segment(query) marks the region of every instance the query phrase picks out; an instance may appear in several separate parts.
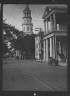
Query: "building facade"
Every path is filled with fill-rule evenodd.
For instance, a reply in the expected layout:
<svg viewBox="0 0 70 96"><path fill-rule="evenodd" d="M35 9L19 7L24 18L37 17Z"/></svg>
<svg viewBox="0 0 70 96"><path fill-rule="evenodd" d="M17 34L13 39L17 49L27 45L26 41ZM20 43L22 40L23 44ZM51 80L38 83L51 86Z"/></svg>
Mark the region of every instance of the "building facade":
<svg viewBox="0 0 70 96"><path fill-rule="evenodd" d="M20 50L16 50L15 53L15 57L17 58L21 58L21 54Z"/></svg>
<svg viewBox="0 0 70 96"><path fill-rule="evenodd" d="M41 49L41 45L40 40L41 40L40 36L36 36L35 39L35 58L38 60L40 60Z"/></svg>
<svg viewBox="0 0 70 96"><path fill-rule="evenodd" d="M53 57L54 59L58 59L58 61L65 61L66 63L67 57L67 6L65 5L49 5L47 6L46 7L43 15L44 25L44 35L43 39L44 47L44 53L43 60L47 62L49 58L49 57Z"/></svg>
<svg viewBox="0 0 70 96"><path fill-rule="evenodd" d="M31 9L30 11L29 6L30 5L26 4L25 9L23 11L23 24L22 22L23 32L26 34L32 34L33 32L33 27L31 14Z"/></svg>
<svg viewBox="0 0 70 96"><path fill-rule="evenodd" d="M43 60L43 33L45 32L39 32L35 38L35 56L36 60Z"/></svg>

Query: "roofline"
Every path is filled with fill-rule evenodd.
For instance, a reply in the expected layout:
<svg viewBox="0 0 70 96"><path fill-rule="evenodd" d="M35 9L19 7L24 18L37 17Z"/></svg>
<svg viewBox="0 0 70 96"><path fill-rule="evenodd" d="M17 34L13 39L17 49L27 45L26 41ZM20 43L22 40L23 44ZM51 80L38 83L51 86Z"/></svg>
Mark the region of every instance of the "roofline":
<svg viewBox="0 0 70 96"><path fill-rule="evenodd" d="M58 7L67 8L67 4L47 4L46 7Z"/></svg>
<svg viewBox="0 0 70 96"><path fill-rule="evenodd" d="M43 15L42 19L44 19L44 15L48 7L53 8L51 9L57 8L62 9L67 9L67 5L65 4L47 4L44 12ZM53 11L54 10L52 10L52 11Z"/></svg>
<svg viewBox="0 0 70 96"><path fill-rule="evenodd" d="M63 10L65 11L59 10L61 11L57 10L53 10L46 15L41 18L44 19L46 18L44 17L48 18L51 14L56 13L67 13L67 11Z"/></svg>

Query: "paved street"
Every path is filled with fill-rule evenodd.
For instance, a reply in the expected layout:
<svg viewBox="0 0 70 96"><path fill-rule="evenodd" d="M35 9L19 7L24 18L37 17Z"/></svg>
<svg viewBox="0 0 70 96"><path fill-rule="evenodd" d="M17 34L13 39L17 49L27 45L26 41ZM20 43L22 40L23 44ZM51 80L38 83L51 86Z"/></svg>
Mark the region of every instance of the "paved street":
<svg viewBox="0 0 70 96"><path fill-rule="evenodd" d="M66 91L67 89L67 69L66 65L65 67L59 66L49 66L45 63L41 62L43 63L33 60L20 60L12 59L8 59L7 61L3 63L3 90L12 91Z"/></svg>

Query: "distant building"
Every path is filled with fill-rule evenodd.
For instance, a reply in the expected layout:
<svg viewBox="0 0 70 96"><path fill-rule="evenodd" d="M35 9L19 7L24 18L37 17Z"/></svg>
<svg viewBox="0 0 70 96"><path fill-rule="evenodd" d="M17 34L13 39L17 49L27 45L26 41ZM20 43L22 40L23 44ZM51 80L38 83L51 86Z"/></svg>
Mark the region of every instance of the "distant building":
<svg viewBox="0 0 70 96"><path fill-rule="evenodd" d="M53 57L54 59L58 59L60 61L66 61L67 59L67 6L65 5L48 5L48 7L47 5L43 15L44 25L44 35L43 39L44 45L44 58L43 56L44 61L45 61L47 62L49 58L49 57Z"/></svg>
<svg viewBox="0 0 70 96"><path fill-rule="evenodd" d="M21 56L21 54L19 50L16 50L16 58L20 58Z"/></svg>
<svg viewBox="0 0 70 96"><path fill-rule="evenodd" d="M32 34L33 32L33 27L31 14L31 9L30 11L29 6L30 5L26 4L25 9L23 11L23 24L22 22L23 32L26 34Z"/></svg>
<svg viewBox="0 0 70 96"><path fill-rule="evenodd" d="M35 38L35 56L36 60L43 60L43 33L45 32L39 32Z"/></svg>
<svg viewBox="0 0 70 96"><path fill-rule="evenodd" d="M41 39L40 36L36 36L38 37L35 37L35 58L38 60L40 60L40 53L41 51L40 40Z"/></svg>

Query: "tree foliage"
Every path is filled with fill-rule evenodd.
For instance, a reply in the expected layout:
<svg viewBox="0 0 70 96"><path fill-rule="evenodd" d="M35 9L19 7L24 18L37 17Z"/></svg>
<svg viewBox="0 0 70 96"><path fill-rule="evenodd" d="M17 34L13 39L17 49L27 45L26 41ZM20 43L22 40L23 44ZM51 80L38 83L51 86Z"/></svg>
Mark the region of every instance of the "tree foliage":
<svg viewBox="0 0 70 96"><path fill-rule="evenodd" d="M4 20L3 23L3 40L7 40L8 39L11 43L14 38L15 40L15 36L16 37L20 34L19 30L18 30L13 26L9 24L7 24ZM5 33L5 34L4 35L4 33Z"/></svg>
<svg viewBox="0 0 70 96"><path fill-rule="evenodd" d="M30 58L28 57L33 58L34 58L35 50L35 35L33 34L31 35L27 35L22 37L22 38L19 36L14 43L15 50L16 49L21 51L21 54L23 54L23 52L26 53L26 58Z"/></svg>
<svg viewBox="0 0 70 96"><path fill-rule="evenodd" d="M29 58L34 58L35 50L35 35L34 34L28 35L24 35L24 32L22 31L17 30L14 26L11 25L6 23L7 22L3 21L3 44L6 45L5 48L5 52L7 52L8 46L7 45L9 41L11 44L10 43L11 47L10 49L13 48L16 50L20 50L20 51L23 56L23 53L25 53L27 59L28 58L31 57ZM3 48L4 48L4 47L3 46Z"/></svg>
<svg viewBox="0 0 70 96"><path fill-rule="evenodd" d="M11 43L11 47L14 47L12 46L14 41L15 41L17 36L21 33L19 33L19 30L18 30L13 26L9 24L6 23L4 19L3 21L3 32L2 36L4 49L5 51L2 52L4 53L5 52L6 53L8 48L9 51L8 45L9 41Z"/></svg>
<svg viewBox="0 0 70 96"><path fill-rule="evenodd" d="M2 48L3 54L2 53L3 57L8 51L9 53L9 50L6 43L3 42Z"/></svg>

